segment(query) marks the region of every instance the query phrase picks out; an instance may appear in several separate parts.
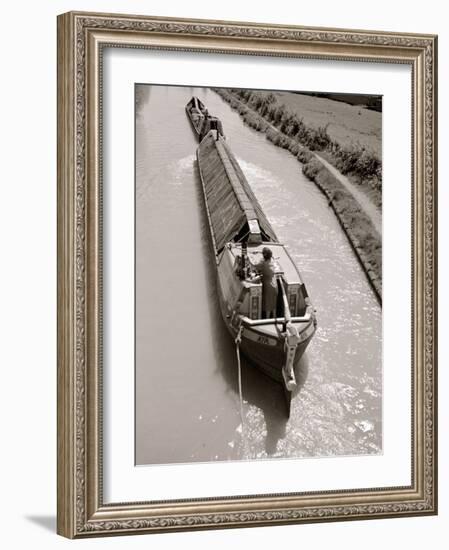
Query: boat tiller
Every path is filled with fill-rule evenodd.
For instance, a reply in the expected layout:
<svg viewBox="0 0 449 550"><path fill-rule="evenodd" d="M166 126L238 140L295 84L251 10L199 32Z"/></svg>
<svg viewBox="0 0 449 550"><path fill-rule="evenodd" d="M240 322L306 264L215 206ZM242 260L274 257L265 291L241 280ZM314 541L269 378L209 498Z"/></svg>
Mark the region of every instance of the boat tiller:
<svg viewBox="0 0 449 550"><path fill-rule="evenodd" d="M291 315L285 289L281 279L279 276L280 287L282 294L284 309L284 327L285 332L284 349L286 353L285 363L282 369L282 373L286 389L291 392L296 388L296 380L294 372L294 360L298 343L300 342L300 338L297 329L291 321Z"/></svg>
<svg viewBox="0 0 449 550"><path fill-rule="evenodd" d="M286 358L285 363L282 369L282 373L287 390L292 391L296 388L296 380L293 365L297 346L300 340L300 338L296 327L289 321L286 325L286 330L285 334L284 347L286 354Z"/></svg>

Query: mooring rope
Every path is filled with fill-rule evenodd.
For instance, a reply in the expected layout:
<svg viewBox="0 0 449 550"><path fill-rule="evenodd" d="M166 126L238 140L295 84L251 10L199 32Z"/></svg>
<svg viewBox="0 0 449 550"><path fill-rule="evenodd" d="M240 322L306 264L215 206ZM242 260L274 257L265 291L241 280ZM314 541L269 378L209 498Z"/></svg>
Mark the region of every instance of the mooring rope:
<svg viewBox="0 0 449 550"><path fill-rule="evenodd" d="M242 386L241 369L240 350L241 336L243 328L242 324L240 324L239 330L235 340L236 346L236 351L238 367L238 378L239 392L240 408L240 412L242 427L242 439L244 435L244 420L243 407Z"/></svg>

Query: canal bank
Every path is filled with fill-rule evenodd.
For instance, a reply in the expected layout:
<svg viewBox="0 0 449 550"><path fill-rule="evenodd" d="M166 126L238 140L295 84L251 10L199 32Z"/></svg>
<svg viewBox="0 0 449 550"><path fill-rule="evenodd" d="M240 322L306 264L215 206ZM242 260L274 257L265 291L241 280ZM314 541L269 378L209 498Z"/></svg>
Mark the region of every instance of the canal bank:
<svg viewBox="0 0 449 550"><path fill-rule="evenodd" d="M214 87L214 91L235 109L243 119L246 124L258 131L265 133L266 137L277 146L287 150L301 162L303 173L312 180L326 197L329 205L334 212L370 284L373 289L380 304L382 303L382 236L372 219L371 213L364 206L363 201L359 201L349 187L342 183L325 160L295 139L288 136L250 106L229 90Z"/></svg>

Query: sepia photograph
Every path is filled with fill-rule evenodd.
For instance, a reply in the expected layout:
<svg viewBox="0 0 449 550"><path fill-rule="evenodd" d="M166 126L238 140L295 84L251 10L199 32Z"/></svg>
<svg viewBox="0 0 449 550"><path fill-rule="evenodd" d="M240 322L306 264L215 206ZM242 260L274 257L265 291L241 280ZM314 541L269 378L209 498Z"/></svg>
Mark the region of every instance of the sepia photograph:
<svg viewBox="0 0 449 550"><path fill-rule="evenodd" d="M382 288L382 96L319 91L295 91L179 86L141 83L135 84L135 465L185 464L203 462L380 455L383 451Z"/></svg>

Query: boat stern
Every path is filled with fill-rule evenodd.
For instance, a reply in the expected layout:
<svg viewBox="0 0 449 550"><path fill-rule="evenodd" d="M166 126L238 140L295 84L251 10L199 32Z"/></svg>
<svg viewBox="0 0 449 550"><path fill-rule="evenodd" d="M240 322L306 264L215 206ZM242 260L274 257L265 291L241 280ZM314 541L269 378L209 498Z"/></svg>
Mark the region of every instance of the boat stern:
<svg viewBox="0 0 449 550"><path fill-rule="evenodd" d="M294 322L287 326L284 320L267 320L266 324L255 324L244 318L236 321L234 331L237 335L239 323L242 322L241 339L241 349L247 359L274 380L284 385L288 391L293 391L296 386L296 371L300 361L316 330L316 321L314 316L310 316L307 320Z"/></svg>

